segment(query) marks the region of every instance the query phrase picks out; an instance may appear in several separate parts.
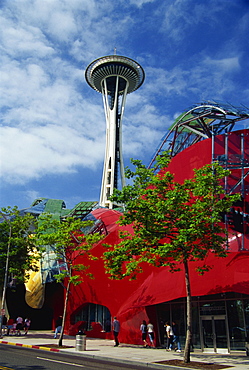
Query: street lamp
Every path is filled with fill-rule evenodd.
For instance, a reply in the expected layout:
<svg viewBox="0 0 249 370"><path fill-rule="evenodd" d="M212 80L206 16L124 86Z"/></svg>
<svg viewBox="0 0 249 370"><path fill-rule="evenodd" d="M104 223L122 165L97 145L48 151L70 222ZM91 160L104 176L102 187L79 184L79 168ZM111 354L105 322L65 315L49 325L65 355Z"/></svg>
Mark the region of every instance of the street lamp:
<svg viewBox="0 0 249 370"><path fill-rule="evenodd" d="M7 285L8 271L9 263L10 245L12 233L12 229L11 222L6 216L4 213L0 212L0 213L4 219L9 225L9 234L7 246L7 251L5 267L5 271L3 288L2 295L1 307L0 324L0 338L2 338L2 320L3 316L5 313L6 293Z"/></svg>

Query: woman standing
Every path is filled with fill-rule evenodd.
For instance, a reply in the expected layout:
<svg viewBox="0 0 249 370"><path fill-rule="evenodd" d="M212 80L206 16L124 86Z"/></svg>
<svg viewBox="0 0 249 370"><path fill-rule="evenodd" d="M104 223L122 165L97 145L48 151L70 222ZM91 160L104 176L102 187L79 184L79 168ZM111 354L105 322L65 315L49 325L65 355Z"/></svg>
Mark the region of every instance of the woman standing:
<svg viewBox="0 0 249 370"><path fill-rule="evenodd" d="M171 351L173 346L173 334L172 327L171 327L169 322L166 322L166 328L167 342L167 346L166 350L169 351Z"/></svg>
<svg viewBox="0 0 249 370"><path fill-rule="evenodd" d="M152 323L151 325L150 321L147 326L148 332L148 334L150 341L152 347L155 347L154 342L154 328Z"/></svg>

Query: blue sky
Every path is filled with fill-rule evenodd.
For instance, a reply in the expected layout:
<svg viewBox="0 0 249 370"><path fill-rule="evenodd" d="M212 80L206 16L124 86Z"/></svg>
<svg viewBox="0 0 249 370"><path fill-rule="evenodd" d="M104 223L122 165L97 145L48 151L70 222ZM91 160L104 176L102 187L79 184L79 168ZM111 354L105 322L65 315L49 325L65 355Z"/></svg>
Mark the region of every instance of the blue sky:
<svg viewBox="0 0 249 370"><path fill-rule="evenodd" d="M143 86L128 96L123 121L123 150L125 165L129 165L130 158L137 158L148 164L162 137L177 116L194 104L207 100L218 100L249 107L249 0L68 0L0 0L0 95L0 121L1 125L0 158L1 186L0 207L16 205L20 208L28 207L35 198L44 197L64 200L69 209L82 200L99 200L105 144L105 119L101 95L89 87L84 78L85 69L94 59L111 54L117 49L117 54L126 56L135 60L144 68L146 76Z"/></svg>

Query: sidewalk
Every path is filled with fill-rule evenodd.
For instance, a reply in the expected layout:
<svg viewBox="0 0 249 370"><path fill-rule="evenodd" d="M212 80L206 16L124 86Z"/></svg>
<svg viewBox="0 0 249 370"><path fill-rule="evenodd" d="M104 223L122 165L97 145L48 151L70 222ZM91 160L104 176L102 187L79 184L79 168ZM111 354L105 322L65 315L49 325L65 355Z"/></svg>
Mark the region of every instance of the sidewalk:
<svg viewBox="0 0 249 370"><path fill-rule="evenodd" d="M182 359L183 353L168 352L164 349L147 348L143 348L143 346L124 344L121 343L120 346L114 348L114 341L92 338L86 338L86 351L75 351L75 337L72 337L65 335L63 341L63 348L57 348L58 340L53 338L53 333L48 331L32 331L32 329L27 336L4 336L0 341L0 343L8 345L16 345L31 348L35 348L43 350L68 353L84 357L99 358L111 360L117 360L120 362L142 364L142 363L151 365L157 363L154 368L162 369L167 367L159 362L174 359ZM227 366L232 370L249 370L249 357L247 357L244 351L233 352L230 354L207 354L198 349L191 353L191 361L198 361L210 363L214 363Z"/></svg>

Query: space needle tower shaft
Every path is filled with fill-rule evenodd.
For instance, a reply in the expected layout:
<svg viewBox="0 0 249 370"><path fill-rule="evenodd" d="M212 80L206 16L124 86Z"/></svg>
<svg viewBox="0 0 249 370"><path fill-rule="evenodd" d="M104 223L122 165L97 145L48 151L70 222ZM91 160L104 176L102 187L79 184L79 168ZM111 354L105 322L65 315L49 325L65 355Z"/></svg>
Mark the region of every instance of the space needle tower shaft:
<svg viewBox="0 0 249 370"><path fill-rule="evenodd" d="M125 184L124 168L122 150L122 122L127 94L131 93L137 89L142 85L145 76L142 68L138 63L133 60L123 56L113 55L98 58L87 67L85 74L86 80L91 87L102 94L106 121L106 139L105 156L100 197L99 205L104 207L113 208L113 204L110 200L110 197L113 193L113 189L118 187L119 181L122 189Z"/></svg>

